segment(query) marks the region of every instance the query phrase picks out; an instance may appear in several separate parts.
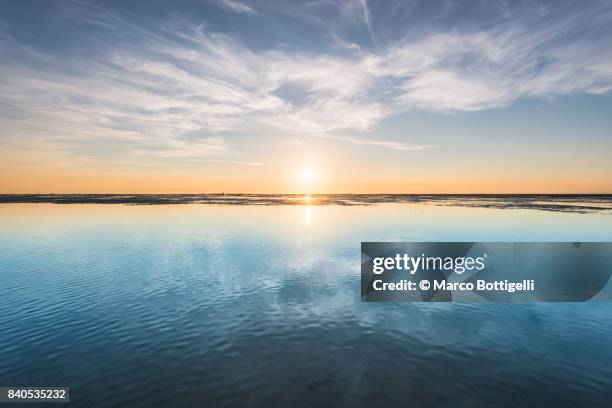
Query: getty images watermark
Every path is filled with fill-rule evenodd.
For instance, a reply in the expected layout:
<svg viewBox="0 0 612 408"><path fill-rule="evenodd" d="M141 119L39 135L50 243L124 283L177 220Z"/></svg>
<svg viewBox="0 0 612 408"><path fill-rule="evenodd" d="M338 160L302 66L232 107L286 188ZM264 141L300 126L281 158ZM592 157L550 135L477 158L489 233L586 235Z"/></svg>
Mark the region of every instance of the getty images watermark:
<svg viewBox="0 0 612 408"><path fill-rule="evenodd" d="M536 301L565 301L612 300L612 290L607 286L612 269L612 243L483 243L469 242L413 243L363 242L362 247L362 301L498 301L513 302Z"/></svg>

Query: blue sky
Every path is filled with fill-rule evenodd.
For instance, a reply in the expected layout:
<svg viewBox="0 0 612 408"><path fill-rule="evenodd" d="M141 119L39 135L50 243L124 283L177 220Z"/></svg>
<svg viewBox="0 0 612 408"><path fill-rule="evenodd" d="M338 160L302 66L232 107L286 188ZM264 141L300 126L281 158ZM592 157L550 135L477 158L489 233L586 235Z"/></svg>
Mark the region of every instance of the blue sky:
<svg viewBox="0 0 612 408"><path fill-rule="evenodd" d="M612 168L609 157L612 147L612 3L604 1L575 2L553 1L305 1L297 2L216 0L166 2L0 1L0 151L4 173L14 176L0 186L3 191L30 189L84 191L97 183L107 189L171 191L198 190L300 191L296 175L307 165L319 177L314 190L345 192L430 192L517 191L593 192L612 191Z"/></svg>

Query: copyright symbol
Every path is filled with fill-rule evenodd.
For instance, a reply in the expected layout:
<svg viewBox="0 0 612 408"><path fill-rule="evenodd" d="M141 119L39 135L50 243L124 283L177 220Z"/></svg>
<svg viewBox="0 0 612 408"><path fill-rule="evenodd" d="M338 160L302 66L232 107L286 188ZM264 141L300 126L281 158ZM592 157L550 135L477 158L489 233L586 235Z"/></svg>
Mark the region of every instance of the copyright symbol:
<svg viewBox="0 0 612 408"><path fill-rule="evenodd" d="M422 290L429 290L430 286L430 282L427 280L421 280L419 283L419 288Z"/></svg>

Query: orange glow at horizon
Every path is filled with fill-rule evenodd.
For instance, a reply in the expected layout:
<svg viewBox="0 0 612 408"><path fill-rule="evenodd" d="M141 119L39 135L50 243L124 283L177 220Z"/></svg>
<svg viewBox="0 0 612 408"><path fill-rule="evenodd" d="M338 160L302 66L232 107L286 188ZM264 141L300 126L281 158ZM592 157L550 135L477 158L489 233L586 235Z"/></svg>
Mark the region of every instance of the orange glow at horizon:
<svg viewBox="0 0 612 408"><path fill-rule="evenodd" d="M500 193L612 193L612 178L606 168L589 168L586 163L576 161L570 166L553 168L535 164L524 167L511 168L501 160L487 163L487 171L478 163L454 163L444 159L432 164L414 154L410 160L396 160L389 154L374 156L377 151L372 151L372 160L367 162L351 153L340 150L320 149L308 155L300 153L292 155L281 152L270 152L264 164L256 166L240 166L209 164L191 164L151 162L124 165L107 160L81 163L70 157L0 155L0 194L59 193L149 193L153 194L190 193L233 193L272 194L276 193L317 194L349 193L362 194L388 193L392 194L445 193L485 194Z"/></svg>
<svg viewBox="0 0 612 408"><path fill-rule="evenodd" d="M612 189L612 181L605 177L595 178L585 181L577 178L560 180L547 177L527 177L505 178L497 176L437 178L367 177L356 174L354 178L343 175L323 181L288 180L281 177L273 178L269 177L257 178L247 175L225 179L191 175L126 173L108 174L89 172L76 172L63 169L54 169L43 171L24 170L8 173L6 169L0 168L3 174L0 184L0 194L57 193L150 193L154 194L187 193L255 193L267 194L282 193L315 194L348 193L363 194L388 193L392 194L411 193L459 193L472 194L484 193L610 193Z"/></svg>

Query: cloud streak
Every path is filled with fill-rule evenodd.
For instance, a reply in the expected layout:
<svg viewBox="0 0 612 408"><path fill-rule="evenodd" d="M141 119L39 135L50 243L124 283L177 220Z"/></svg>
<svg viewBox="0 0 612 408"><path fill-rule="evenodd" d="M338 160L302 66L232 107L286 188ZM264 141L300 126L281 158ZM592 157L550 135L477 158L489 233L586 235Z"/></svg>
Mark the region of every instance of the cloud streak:
<svg viewBox="0 0 612 408"><path fill-rule="evenodd" d="M253 8L245 4L235 0L220 0L221 5L226 8L234 12L239 13L254 14L258 14Z"/></svg>

